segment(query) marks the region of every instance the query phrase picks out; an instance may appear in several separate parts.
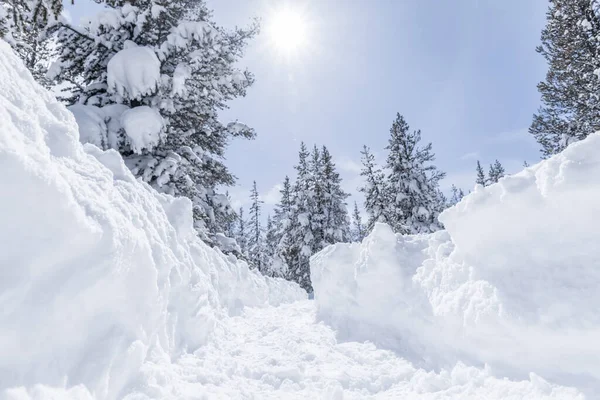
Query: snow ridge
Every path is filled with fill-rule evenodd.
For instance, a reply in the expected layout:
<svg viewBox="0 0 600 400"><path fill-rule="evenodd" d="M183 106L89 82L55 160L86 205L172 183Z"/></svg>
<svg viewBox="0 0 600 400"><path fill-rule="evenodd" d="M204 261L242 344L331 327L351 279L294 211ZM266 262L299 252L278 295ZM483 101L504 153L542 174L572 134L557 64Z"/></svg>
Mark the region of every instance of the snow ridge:
<svg viewBox="0 0 600 400"><path fill-rule="evenodd" d="M189 200L160 194L134 178L117 152L111 150L104 152L92 145L80 146L74 116L37 84L5 42L0 43L0 170L7 172L0 206L0 240L3 250L0 254L0 299L3 305L0 317L0 391L15 386L32 387L39 384L54 387L85 385L85 390L76 389L77 395L88 392L101 399L121 398L136 381L143 364L171 358L204 345L226 315L239 313L245 305L258 307L305 298L304 292L292 283L263 277L245 264L209 248L197 238L192 227L191 204Z"/></svg>

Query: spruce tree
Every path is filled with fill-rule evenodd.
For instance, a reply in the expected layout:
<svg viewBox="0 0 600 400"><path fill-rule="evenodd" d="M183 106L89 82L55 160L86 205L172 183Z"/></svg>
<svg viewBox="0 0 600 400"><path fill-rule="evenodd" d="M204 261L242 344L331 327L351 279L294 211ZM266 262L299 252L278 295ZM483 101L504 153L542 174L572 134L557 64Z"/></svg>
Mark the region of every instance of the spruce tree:
<svg viewBox="0 0 600 400"><path fill-rule="evenodd" d="M217 187L233 185L235 179L222 160L227 144L234 138L254 138L255 132L239 122L223 123L218 119L219 111L227 107L227 101L243 96L253 81L253 75L236 67L248 40L254 36L258 28L255 24L246 29L225 30L211 21L211 13L203 0L186 0L158 3L148 0L132 2L105 1L107 10L82 28L65 25L58 32L58 64L52 71L57 81L71 84L68 101L76 116L94 114L106 125L91 138L89 133L80 137L105 149L110 148L119 151L134 174L160 191L190 198L193 204L195 226L201 238L211 245L219 245L213 238L224 230L235 215L225 195L218 192ZM121 124L126 116L144 120L147 131L141 132L137 123ZM149 125L150 116L156 122Z"/></svg>
<svg viewBox="0 0 600 400"><path fill-rule="evenodd" d="M273 277L283 277L278 270L279 268L279 263L274 262L277 255L277 246L278 242L277 237L277 230L276 225L269 214L267 217L263 250L263 259L264 263L263 274Z"/></svg>
<svg viewBox="0 0 600 400"><path fill-rule="evenodd" d="M489 172L488 176L490 176L488 180L490 184L499 182L497 181L504 176L505 172L504 168L498 160L495 160L494 164L490 165Z"/></svg>
<svg viewBox="0 0 600 400"><path fill-rule="evenodd" d="M293 242L292 234L294 226L293 222L292 198L293 194L292 185L288 176L286 176L281 191L280 189L281 198L280 202L275 206L273 223L274 234L273 234L276 245L273 257L273 266L278 266L278 268L273 267L270 269L279 271L278 276L288 279L292 279L289 273L290 267L296 255L297 248Z"/></svg>
<svg viewBox="0 0 600 400"><path fill-rule="evenodd" d="M538 84L543 104L535 115L529 131L542 146L542 156L546 157L559 152L572 142L580 140L600 129L600 8L596 0L551 0L546 16L546 25L541 34L541 45L536 49L548 63L546 79Z"/></svg>
<svg viewBox="0 0 600 400"><path fill-rule="evenodd" d="M476 180L476 184L483 185L481 186L486 186L487 184L487 180L484 171L478 159L477 164L476 171L477 175Z"/></svg>
<svg viewBox="0 0 600 400"><path fill-rule="evenodd" d="M260 219L261 215L261 204L263 203L260 199L257 188L256 181L254 181L250 196L251 202L250 210L249 212L250 216L247 245L248 253L248 257L250 264L261 272L265 272L266 266L264 260L264 253L263 232Z"/></svg>
<svg viewBox="0 0 600 400"><path fill-rule="evenodd" d="M310 215L310 223L309 227L312 235L311 248L311 255L315 253L324 247L325 239L326 219L325 215L327 206L327 195L325 192L324 165L321 152L315 144L312 151L311 156L309 180L309 186L310 200L308 211Z"/></svg>
<svg viewBox="0 0 600 400"><path fill-rule="evenodd" d="M358 190L365 195L364 207L368 215L366 230L367 235L372 230L376 222L383 222L388 224L392 223L391 213L389 209L390 197L389 189L383 173L379 167L375 163L374 157L367 146L363 146L361 161L363 166L360 174L364 179L363 185Z"/></svg>
<svg viewBox="0 0 600 400"><path fill-rule="evenodd" d="M431 163L435 158L431 143L419 148L421 134L420 130L411 130L402 116L398 113L390 131L390 138L386 147L389 152L387 158L386 167L389 171L388 180L391 194L390 198L393 214L390 226L395 232L404 234L427 233L442 229L437 217L442 207L445 202L439 190L439 181L446 175L441 172Z"/></svg>
<svg viewBox="0 0 600 400"><path fill-rule="evenodd" d="M244 210L243 207L240 207L237 217L237 233L235 237L240 249L241 255L240 255L242 259L248 259L248 232L246 226L246 222L244 214Z"/></svg>
<svg viewBox="0 0 600 400"><path fill-rule="evenodd" d="M63 8L62 0L3 0L0 4L0 39L3 39L13 46L18 45L23 41L27 41L30 34L39 30L45 30L51 25L55 24Z"/></svg>
<svg viewBox="0 0 600 400"><path fill-rule="evenodd" d="M353 217L353 241L360 242L363 240L366 235L366 230L364 224L363 224L361 215L359 211L358 206L356 202L354 202L354 207L352 215Z"/></svg>
<svg viewBox="0 0 600 400"><path fill-rule="evenodd" d="M449 201L448 206L452 206L460 202L464 196L464 194L463 190L458 188L453 184L452 183L451 190L451 196Z"/></svg>
<svg viewBox="0 0 600 400"><path fill-rule="evenodd" d="M52 26L56 24L58 17L62 10L62 1L56 0L13 0L0 2L0 38L6 40L20 57L37 82L48 88L50 87L50 81L45 77L51 61L50 39Z"/></svg>
<svg viewBox="0 0 600 400"><path fill-rule="evenodd" d="M298 163L295 167L297 174L296 182L293 189L292 202L292 216L290 236L291 236L291 248L287 251L290 256L289 273L289 278L297 283L308 292L312 293L312 287L310 279L310 274L309 259L315 248L315 240L312 227L312 216L311 212L314 208L314 200L313 193L314 183L309 158L310 154L307 149L304 143L301 144Z"/></svg>
<svg viewBox="0 0 600 400"><path fill-rule="evenodd" d="M342 180L339 174L336 170L335 164L331 155L327 148L323 146L321 152L321 174L318 180L322 182L322 189L323 195L322 206L314 212L321 212L322 245L315 251L319 251L326 246L340 242L347 242L351 240L350 225L346 201L349 196L341 187Z"/></svg>
<svg viewBox="0 0 600 400"><path fill-rule="evenodd" d="M225 225L224 232L225 236L226 236L230 238L235 238L237 237L237 233L236 228L239 215L235 214L233 218L229 219ZM225 195L227 200L230 205L231 203L231 198L229 192L227 191Z"/></svg>

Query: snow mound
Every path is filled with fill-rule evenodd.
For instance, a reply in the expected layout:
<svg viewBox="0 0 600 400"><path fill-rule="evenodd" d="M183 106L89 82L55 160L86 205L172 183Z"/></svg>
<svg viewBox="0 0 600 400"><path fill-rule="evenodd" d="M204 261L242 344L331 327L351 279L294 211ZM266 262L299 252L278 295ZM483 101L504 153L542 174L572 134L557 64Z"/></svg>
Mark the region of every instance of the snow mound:
<svg viewBox="0 0 600 400"><path fill-rule="evenodd" d="M245 305L264 306L305 298L304 292L294 284L264 277L245 264L209 248L196 237L192 226L191 203L186 199L159 194L133 177L116 151L105 152L92 145L81 146L74 116L36 83L5 42L0 41L0 169L5 172L0 207L0 303L0 394L22 398L19 386L30 388L42 398L55 398L60 395L42 387L69 388L70 397L121 398L138 378L143 365L176 358L205 344L225 316L238 313ZM90 116L91 128L102 124Z"/></svg>
<svg viewBox="0 0 600 400"><path fill-rule="evenodd" d="M600 214L600 134L594 134L585 140L570 146L564 152L486 188L478 187L458 204L439 216L447 230L428 235L404 236L396 235L385 225L378 225L362 243L336 245L325 249L311 259L311 272L319 318L338 329L339 337L351 340L369 340L398 352L417 364L433 368L449 367L460 360L479 365L483 363L490 364L499 375L523 377L532 372L558 383L575 386L596 396L600 395L600 344L596 339L600 333L600 248L594 243Z"/></svg>
<svg viewBox="0 0 600 400"><path fill-rule="evenodd" d="M144 46L137 47L129 47L119 51L109 61L107 67L107 81L109 89L122 97L126 97L130 99L140 99L142 96L150 94L156 91L160 82L160 62L152 49Z"/></svg>
<svg viewBox="0 0 600 400"><path fill-rule="evenodd" d="M138 154L141 154L143 149L150 151L158 144L161 138L161 134L164 128L164 121L160 114L155 110L147 106L140 106L124 111L121 117L121 124L127 135L133 151Z"/></svg>

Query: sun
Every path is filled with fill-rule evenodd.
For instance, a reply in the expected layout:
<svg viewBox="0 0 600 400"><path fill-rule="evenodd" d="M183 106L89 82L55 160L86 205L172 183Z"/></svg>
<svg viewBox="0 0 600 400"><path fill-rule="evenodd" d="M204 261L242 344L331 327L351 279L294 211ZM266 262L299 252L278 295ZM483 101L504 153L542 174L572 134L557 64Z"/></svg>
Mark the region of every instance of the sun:
<svg viewBox="0 0 600 400"><path fill-rule="evenodd" d="M269 13L267 26L268 36L270 41L277 51L288 55L292 55L296 53L302 48L306 46L308 38L307 25L306 18L300 10L291 8L289 5L278 9L273 10Z"/></svg>

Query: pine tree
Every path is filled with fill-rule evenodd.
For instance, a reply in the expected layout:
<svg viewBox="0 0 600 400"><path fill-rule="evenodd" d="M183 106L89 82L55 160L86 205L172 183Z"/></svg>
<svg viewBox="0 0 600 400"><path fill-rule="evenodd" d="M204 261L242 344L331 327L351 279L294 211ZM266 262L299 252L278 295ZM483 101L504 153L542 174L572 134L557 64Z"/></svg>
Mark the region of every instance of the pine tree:
<svg viewBox="0 0 600 400"><path fill-rule="evenodd" d="M398 113L390 131L390 139L386 148L389 152L387 159L386 166L389 171L388 180L391 193L391 205L394 212L390 226L396 232L404 234L427 233L442 229L437 217L442 206L445 202L439 190L439 181L446 175L441 172L431 163L435 158L431 142L423 147L418 147L422 136L420 130L411 130L402 116Z"/></svg>
<svg viewBox="0 0 600 400"><path fill-rule="evenodd" d="M542 146L542 156L547 157L561 151L571 142L580 140L600 129L600 4L595 0L551 0L546 16L547 20L541 36L541 45L536 49L548 63L548 70L545 81L538 84L538 90L541 95L543 105L534 116L529 131Z"/></svg>
<svg viewBox="0 0 600 400"><path fill-rule="evenodd" d="M331 155L326 147L319 149L315 146L310 154L303 142L300 148L298 163L295 167L298 176L292 189L287 176L281 191L282 200L276 207L274 224L278 227L276 230L278 243L274 263L281 262L287 266L287 278L296 282L308 292L312 292L309 262L310 257L328 245L350 240L350 223L345 201L348 196L341 187L341 179Z"/></svg>
<svg viewBox="0 0 600 400"><path fill-rule="evenodd" d="M261 204L263 203L260 199L257 188L256 181L254 181L250 197L251 201L250 212L250 216L247 245L248 251L248 257L250 264L261 272L265 272L266 266L264 260L264 253L263 232L260 219L261 215Z"/></svg>
<svg viewBox="0 0 600 400"><path fill-rule="evenodd" d="M237 218L237 229L236 240L240 248L240 253L241 251L240 257L243 259L248 259L248 232L246 228L246 221L244 215L244 211L243 207L240 207Z"/></svg>
<svg viewBox="0 0 600 400"><path fill-rule="evenodd" d="M360 242L363 240L366 235L366 230L364 225L356 202L354 202L354 207L352 215L353 217L353 241Z"/></svg>
<svg viewBox="0 0 600 400"><path fill-rule="evenodd" d="M476 184L483 185L481 186L486 186L487 184L487 180L485 176L485 174L479 160L477 161L476 174L477 172Z"/></svg>
<svg viewBox="0 0 600 400"><path fill-rule="evenodd" d="M452 184L451 189L451 197L449 201L448 206L452 206L460 202L464 196L464 193L462 189L458 189L454 184Z"/></svg>
<svg viewBox="0 0 600 400"><path fill-rule="evenodd" d="M62 0L3 0L0 4L0 39L3 39L13 46L18 45L20 41L27 40L27 36L38 30L44 30L56 22L63 8Z"/></svg>
<svg viewBox="0 0 600 400"><path fill-rule="evenodd" d="M311 211L314 210L314 201L313 192L314 182L309 161L310 154L307 149L304 143L301 143L299 155L299 161L295 168L297 172L297 178L293 190L292 202L291 239L291 248L287 250L290 257L289 272L289 278L297 283L308 292L312 293L312 287L310 279L310 274L309 259L313 252L316 246L312 226L312 216Z"/></svg>
<svg viewBox="0 0 600 400"><path fill-rule="evenodd" d="M321 152L321 161L322 169L318 180L322 182L322 187L323 195L322 206L315 211L315 213L321 212L322 245L314 251L319 251L326 246L340 242L347 242L351 241L350 224L346 203L346 199L350 196L341 187L342 181L338 172L336 171L335 164L331 155L327 148L323 146Z"/></svg>
<svg viewBox="0 0 600 400"><path fill-rule="evenodd" d="M284 277L291 280L290 270L290 266L296 254L296 248L294 245L292 235L294 226L293 222L292 197L292 185L289 178L286 175L281 191L280 189L281 198L280 202L275 206L275 213L273 221L274 239L276 245L273 257L271 270L277 271L277 276Z"/></svg>
<svg viewBox="0 0 600 400"><path fill-rule="evenodd" d="M489 176L488 180L490 184L494 183L498 183L499 179L503 177L505 173L505 171L503 167L498 160L495 160L494 164L490 165L489 172L488 176Z"/></svg>
<svg viewBox="0 0 600 400"><path fill-rule="evenodd" d="M229 237L230 238L236 238L237 236L236 227L239 216L240 215L234 214L232 218L228 220L226 224L225 225L224 232L225 236ZM227 200L230 205L231 203L231 198L229 192L227 191L225 195Z"/></svg>
<svg viewBox="0 0 600 400"><path fill-rule="evenodd" d="M46 77L46 73L51 60L50 37L52 26L56 24L58 17L62 10L62 1L56 0L12 0L0 2L0 38L6 40L20 57L33 76L39 83L48 88L50 87L50 82Z"/></svg>
<svg viewBox="0 0 600 400"><path fill-rule="evenodd" d="M277 230L276 225L270 215L268 215L267 220L263 250L263 257L264 263L263 274L273 277L283 277L278 273L276 265L275 258L277 256L277 246L278 242L277 235Z"/></svg>
<svg viewBox="0 0 600 400"><path fill-rule="evenodd" d="M326 218L325 216L327 204L325 189L324 170L324 164L321 152L315 145L311 154L309 181L309 186L310 199L308 211L310 218L310 223L309 227L312 235L311 246L311 255L315 253L324 247L325 240Z"/></svg>
<svg viewBox="0 0 600 400"><path fill-rule="evenodd" d="M369 218L367 222L366 231L367 234L372 230L376 222L392 223L392 219L390 215L389 206L389 191L385 177L382 171L375 163L374 157L367 146L363 146L361 161L362 161L363 167L361 171L361 175L364 179L363 185L358 189L365 197L364 206Z"/></svg>
<svg viewBox="0 0 600 400"><path fill-rule="evenodd" d="M528 162L525 160L523 163L523 167L526 168L528 168L530 166Z"/></svg>
<svg viewBox="0 0 600 400"><path fill-rule="evenodd" d="M110 0L105 3L108 9L98 18L81 28L65 25L58 32L59 60L52 72L58 81L71 84L71 95L66 101L74 106L74 115L96 114L106 125L96 136L82 135L82 140L88 140L103 148L113 148L120 152L134 174L160 191L177 196L186 196L192 200L196 228L202 239L215 246L214 236L223 231L235 215L225 195L218 193L217 187L232 185L235 179L222 161L228 142L233 138L254 138L255 132L239 122L224 124L218 118L219 111L227 107L227 102L243 95L254 80L250 72L238 70L235 65L241 57L246 43L257 31L257 25L228 32L211 21L211 13L203 0L186 0L158 3L148 0L141 0L134 3ZM137 124L120 124L126 116L149 120L148 116L157 121L152 126L151 140L141 141ZM86 106L86 112L75 112Z"/></svg>

